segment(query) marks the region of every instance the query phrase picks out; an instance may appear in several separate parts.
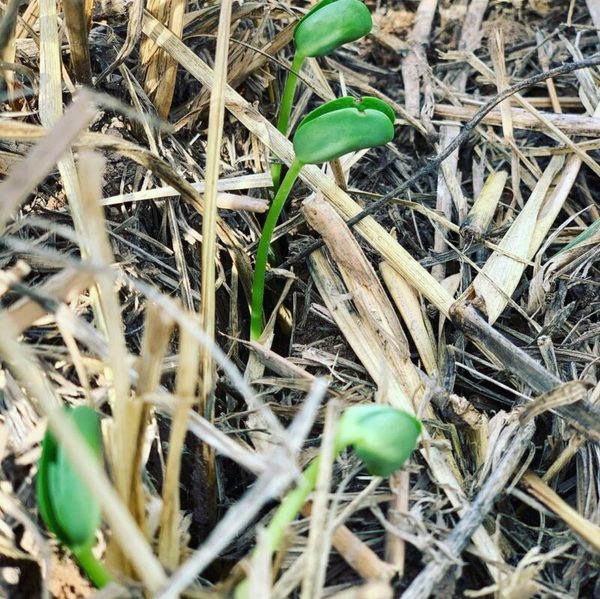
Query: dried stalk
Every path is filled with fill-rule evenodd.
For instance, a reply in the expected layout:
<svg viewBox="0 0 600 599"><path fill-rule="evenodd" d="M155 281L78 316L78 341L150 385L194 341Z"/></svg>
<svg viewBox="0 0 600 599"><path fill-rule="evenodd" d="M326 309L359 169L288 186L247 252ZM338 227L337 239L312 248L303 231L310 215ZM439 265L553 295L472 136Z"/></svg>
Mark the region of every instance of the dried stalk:
<svg viewBox="0 0 600 599"><path fill-rule="evenodd" d="M188 414L196 400L196 391L200 346L185 327L180 327L180 359L176 385L176 400L169 439L169 445L163 493L163 505L160 521L159 544L159 557L162 563L170 569L174 569L178 566L180 559L179 525L181 520L180 510L179 485L181 466L181 460L187 428Z"/></svg>
<svg viewBox="0 0 600 599"><path fill-rule="evenodd" d="M153 102L160 117L166 119L169 115L175 87L177 68L177 63L165 52L157 48L156 44L151 39L143 39L140 46L140 62L145 91ZM146 4L147 11L168 28L172 34L179 38L182 36L186 4L185 0L148 0Z"/></svg>
<svg viewBox="0 0 600 599"><path fill-rule="evenodd" d="M215 303L216 299L215 280L217 203L217 189L224 120L224 90L226 85L232 0L223 0L220 5L220 11L215 58L215 80L211 91L207 148L206 182L205 203L202 225L202 250L201 259L202 269L200 321L209 341L214 343L215 335ZM215 374L210 351L204 345L200 350L201 377L198 410L211 422L214 417L210 396L213 392ZM209 521L216 519L216 481L215 454L210 446L202 446L202 456L206 470L207 504L206 509ZM175 69L177 64L169 58Z"/></svg>
<svg viewBox="0 0 600 599"><path fill-rule="evenodd" d="M92 75L88 39L88 18L86 2L79 0L62 0L64 15L65 27L70 48L72 62L76 80L80 85L91 85L92 81Z"/></svg>

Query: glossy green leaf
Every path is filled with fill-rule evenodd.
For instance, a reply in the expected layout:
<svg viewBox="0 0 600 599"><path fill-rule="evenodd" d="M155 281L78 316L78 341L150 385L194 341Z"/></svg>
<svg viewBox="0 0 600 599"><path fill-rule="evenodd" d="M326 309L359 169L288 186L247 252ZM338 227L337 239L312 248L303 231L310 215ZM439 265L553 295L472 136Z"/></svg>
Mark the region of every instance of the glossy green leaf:
<svg viewBox="0 0 600 599"><path fill-rule="evenodd" d="M366 110L375 110L383 112L387 117L390 121L392 125L395 123L396 116L392 108L384 101L380 99L375 97L366 96L361 99L359 105L359 109Z"/></svg>
<svg viewBox="0 0 600 599"><path fill-rule="evenodd" d="M350 96L346 96L326 102L322 104L303 117L297 127L297 131L303 126L319 117L331 112L334 112L346 108L354 108L359 109L361 102Z"/></svg>
<svg viewBox="0 0 600 599"><path fill-rule="evenodd" d="M356 40L368 34L372 28L372 20L370 12L363 2L359 0L323 0L307 13L300 21L295 29L294 40L297 52L304 57L314 57L327 55L342 45Z"/></svg>
<svg viewBox="0 0 600 599"><path fill-rule="evenodd" d="M96 531L100 524L100 511L98 503L74 469L49 429L44 438L36 483L36 488L40 513L49 530L54 533L61 542L72 548L89 546L94 543ZM101 456L101 433L97 416L93 409L82 406L74 409L68 409L65 411L99 460Z"/></svg>
<svg viewBox="0 0 600 599"><path fill-rule="evenodd" d="M333 160L349 152L385 144L392 140L394 135L394 113L386 103L376 98L364 98L361 102L347 96L327 103L310 112L299 124L293 139L294 148L297 159L306 164L317 164Z"/></svg>
<svg viewBox="0 0 600 599"><path fill-rule="evenodd" d="M340 450L344 447L351 446L371 474L379 476L388 476L403 465L415 448L422 429L420 421L408 413L389 406L371 404L369 405L354 406L345 411L338 424L337 445Z"/></svg>

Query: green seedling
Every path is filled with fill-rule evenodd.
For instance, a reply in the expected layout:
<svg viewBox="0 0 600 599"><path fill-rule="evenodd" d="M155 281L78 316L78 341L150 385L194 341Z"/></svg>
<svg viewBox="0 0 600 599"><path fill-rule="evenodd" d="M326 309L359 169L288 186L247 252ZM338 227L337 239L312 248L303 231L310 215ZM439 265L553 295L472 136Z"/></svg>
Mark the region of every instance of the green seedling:
<svg viewBox="0 0 600 599"><path fill-rule="evenodd" d="M350 446L361 460L370 474L377 476L388 476L401 467L410 456L415 448L422 429L420 421L407 412L388 406L371 404L351 407L344 412L337 425L335 451L336 455ZM279 549L289 524L294 520L316 485L321 459L317 456L303 472L300 482L284 499L275 513L266 530L266 541L271 554ZM247 585L243 581L236 589L236 599L247 599Z"/></svg>
<svg viewBox="0 0 600 599"><path fill-rule="evenodd" d="M322 0L301 19L296 27L294 34L295 53L293 58L291 70L288 75L283 92L277 126L280 132L286 136L299 74L305 58L315 57L328 55L344 44L357 40L370 32L372 27L372 20L370 12L363 2L359 0ZM276 192L279 186L282 164L275 164L272 168L273 185Z"/></svg>
<svg viewBox="0 0 600 599"><path fill-rule="evenodd" d="M93 584L99 588L110 582L111 577L101 563L94 557L92 550L101 518L99 504L70 463L63 450L50 430L44 436L36 483L37 499L40 513L49 531L53 533L61 543L68 547ZM96 413L90 408L82 406L72 409L65 409L68 416L99 461L102 455L101 431Z"/></svg>
<svg viewBox="0 0 600 599"><path fill-rule="evenodd" d="M293 138L295 157L274 198L268 213L259 242L257 253L252 293L251 340L258 340L263 330L263 305L266 268L272 235L286 200L303 166L307 164L319 164L336 159L349 152L362 149L386 144L393 139L395 114L392 109L384 102L376 98L366 97L359 101L348 96L324 104L311 112L300 122ZM336 5L343 0L335 0Z"/></svg>

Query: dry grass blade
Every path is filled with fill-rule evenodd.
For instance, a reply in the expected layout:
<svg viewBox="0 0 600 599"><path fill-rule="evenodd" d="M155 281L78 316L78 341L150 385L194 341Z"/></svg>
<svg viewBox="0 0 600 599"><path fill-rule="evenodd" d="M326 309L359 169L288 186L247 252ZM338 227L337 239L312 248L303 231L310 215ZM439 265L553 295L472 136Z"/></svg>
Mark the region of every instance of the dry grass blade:
<svg viewBox="0 0 600 599"><path fill-rule="evenodd" d="M410 47L409 52L402 61L402 74L405 90L405 104L406 110L412 117L419 117L420 109L420 76L426 65L426 59L424 48L429 39L431 29L437 6L437 0L424 0L419 3L415 17L415 22L409 36L408 42Z"/></svg>
<svg viewBox="0 0 600 599"><path fill-rule="evenodd" d="M109 454L116 487L124 503L129 505L133 478L131 463L122 457L134 455L137 431L130 428L131 405L129 400L130 382L128 363L128 354L123 331L120 302L112 278L102 273L96 276L98 293L102 308L102 326L106 332L109 348L109 361L107 365L107 376L111 383L110 400L113 416L113 424L110 437ZM101 177L104 167L104 159L98 155L88 153L80 156L79 175L84 193L81 198L82 216L85 228L83 232L89 261L92 265L101 269L108 268L114 261L113 253L106 232L103 210L100 204L101 190ZM126 570L118 552L111 558Z"/></svg>
<svg viewBox="0 0 600 599"><path fill-rule="evenodd" d="M369 582L361 586L341 591L334 594L330 595L330 599L392 599L394 592L391 586L383 582Z"/></svg>
<svg viewBox="0 0 600 599"><path fill-rule="evenodd" d="M72 103L69 108L48 133L12 171L10 175L0 185L0 194L4 199L0 207L0 232L4 230L7 222L15 213L31 191L46 177L52 168L69 149L74 141L91 122L96 114L96 109L92 106L90 95L83 91L79 96L77 101Z"/></svg>
<svg viewBox="0 0 600 599"><path fill-rule="evenodd" d="M264 212L269 208L266 200L223 193L228 191L264 188L272 186L272 181L269 173L259 173L259 174L219 179L217 183L217 207L233 210L246 210L258 212ZM163 186L143 191L126 193L103 198L102 204L106 206L130 202L136 202L153 199L161 199L178 196L177 190L170 186ZM198 193L204 194L206 190L205 181L190 184Z"/></svg>
<svg viewBox="0 0 600 599"><path fill-rule="evenodd" d="M146 496L142 482L143 458L146 447L146 432L150 415L150 407L144 398L146 394L153 393L159 386L162 373L163 360L168 348L174 325L172 318L153 303L149 303L146 309L146 317L140 357L137 369L139 374L136 390L136 398L132 400L129 412L129 425L135 436L133 447L135 451L131 455L131 465L126 467L132 474L129 508L140 528L148 534L148 528L146 524ZM123 456L122 460L127 460L129 456Z"/></svg>
<svg viewBox="0 0 600 599"><path fill-rule="evenodd" d="M365 351L373 355L378 369L376 373L371 372L375 381L385 387L387 375L393 377L393 388L397 384L404 393L396 399L392 390L389 400L410 413L413 409L414 398L421 387L421 383L411 363L408 342L391 304L375 272L340 215L328 204L320 199L318 193L315 198L305 201L303 207L303 211L309 225L318 232L325 242L342 276L357 313L356 323L358 336L375 341L372 345L365 343ZM403 406L404 397L409 397L409 402ZM335 308L332 312L335 319Z"/></svg>
<svg viewBox="0 0 600 599"><path fill-rule="evenodd" d="M169 447L163 492L163 506L160 520L159 543L159 555L161 562L171 569L175 569L179 563L180 557L180 545L179 534L180 512L179 486L181 467L181 459L183 451L188 418L188 413L192 408L195 402L199 360L199 344L183 326L180 330L180 361L177 376L177 394L169 440Z"/></svg>
<svg viewBox="0 0 600 599"><path fill-rule="evenodd" d="M40 14L40 81L39 104L40 119L43 126L50 128L57 123L62 114L62 80L60 50L60 43L58 33L57 5L56 0L39 0ZM70 151L57 163L59 168L68 200L76 231L80 234L84 229L80 193L73 155Z"/></svg>
<svg viewBox="0 0 600 599"><path fill-rule="evenodd" d="M494 323L503 311L520 280L528 262L537 249L532 242L533 233L540 225L538 221L543 205L548 203L552 183L556 175L560 173L564 163L564 157L553 157L527 202L499 244L499 249L490 256L465 294L487 316L490 323ZM505 255L507 251L511 256Z"/></svg>
<svg viewBox="0 0 600 599"><path fill-rule="evenodd" d="M385 380L386 374L391 380L386 381L388 395L392 401L398 400L400 406L410 406L410 401L395 378L391 378L391 373L385 371L389 367L380 348L380 340L376 335L371 327L362 325L361 321L348 298L347 290L341 281L334 272L324 252L320 250L312 254L309 260L309 265L312 277L320 294L341 331L361 362L375 381Z"/></svg>
<svg viewBox="0 0 600 599"><path fill-rule="evenodd" d="M28 4L17 24L15 36L16 39L20 39L26 37L28 34L28 27L33 27L39 17L39 0L31 0Z"/></svg>
<svg viewBox="0 0 600 599"><path fill-rule="evenodd" d="M310 599L321 596L325 580L325 575L331 543L331 529L327 525L329 510L329 493L334 462L336 455L336 429L341 407L337 400L327 402L325 425L319 454L320 458L320 465L313 497L312 515L308 538L308 543L305 555L305 566L301 592L301 599Z"/></svg>
<svg viewBox="0 0 600 599"><path fill-rule="evenodd" d="M511 107L511 119L514 128L535 131L546 132L548 122L562 133L568 135L597 138L600 133L600 125L597 118L588 115L578 114L556 114L547 112L537 111L537 116L524 109ZM440 118L467 122L472 119L479 107L475 106L467 106L459 107L442 104L436 104L434 114ZM500 110L491 110L482 120L483 125L502 126L502 114ZM519 95L515 94L515 98Z"/></svg>
<svg viewBox="0 0 600 599"><path fill-rule="evenodd" d="M435 338L429 321L424 314L424 309L419 298L411 287L406 282L403 277L386 262L381 262L380 269L383 280L398 311L416 346L425 369L429 375L434 375L438 372L437 352Z"/></svg>
<svg viewBox="0 0 600 599"><path fill-rule="evenodd" d="M436 210L451 220L453 204L457 211L460 224L466 215L467 206L461 190L457 175L458 171L458 151L454 151L443 163L437 177ZM484 15L488 5L488 0L473 0L468 6L464 19L458 44L460 48L474 50L479 46L480 40L479 32ZM440 129L440 146L438 152L449 145L460 134L460 128L455 125L443 125ZM454 80L451 88L453 92L461 93L465 91L467 80L467 71L461 70ZM439 252L446 252L445 231L439 228L435 230L434 251ZM446 268L444 263L434 265L432 269L432 274L435 279L441 281L446 277Z"/></svg>
<svg viewBox="0 0 600 599"><path fill-rule="evenodd" d="M523 487L534 497L552 511L586 542L592 546L596 552L600 552L600 527L582 516L574 509L570 506L554 491L544 482L532 472L526 472L519 483Z"/></svg>
<svg viewBox="0 0 600 599"><path fill-rule="evenodd" d="M81 0L62 0L66 32L71 52L71 57L76 80L80 85L90 85L92 81L91 63L90 58L88 38L88 15L86 9L86 2Z"/></svg>
<svg viewBox="0 0 600 599"><path fill-rule="evenodd" d="M174 92L177 72L177 63L165 52L157 48L156 44L151 39L144 39L141 44L140 51L140 65L143 73L144 87L148 95L153 102L160 117L167 118L169 114ZM148 0L145 9L168 28L175 36L182 37L186 4L185 0Z"/></svg>
<svg viewBox="0 0 600 599"><path fill-rule="evenodd" d="M551 51L549 47L551 44L545 42L542 32L538 30L536 33L536 41L538 45L538 59L542 67L546 72L550 67L550 63ZM554 81L552 79L548 79L546 83L552 107L555 113L562 113L562 109Z"/></svg>
<svg viewBox="0 0 600 599"><path fill-rule="evenodd" d="M512 189L519 205L522 205L522 198L520 188L521 175L520 170L520 161L527 162L523 156L521 150L516 146L512 121L511 104L511 97L500 104L500 109L502 117L502 126L504 137L504 141L511 147L511 175ZM498 93L509 87L509 81L505 58L505 51L503 30L499 27L495 27L490 37L490 55L494 66L495 76L495 81Z"/></svg>
<svg viewBox="0 0 600 599"><path fill-rule="evenodd" d="M227 70L232 0L223 0L221 4L215 58L215 80L211 92L207 149L205 206L202 224L202 240L201 261L202 267L200 321L210 342L215 342L215 308L216 296L215 283L217 199L217 190L224 120L224 91L227 80ZM210 400L210 396L213 392L215 375L211 353L204 345L200 351L201 378L198 410L212 422L215 413L209 406L214 405ZM208 498L213 504L206 507L210 521L216 517L216 482L215 455L211 448L205 447L201 453L206 466L206 480Z"/></svg>

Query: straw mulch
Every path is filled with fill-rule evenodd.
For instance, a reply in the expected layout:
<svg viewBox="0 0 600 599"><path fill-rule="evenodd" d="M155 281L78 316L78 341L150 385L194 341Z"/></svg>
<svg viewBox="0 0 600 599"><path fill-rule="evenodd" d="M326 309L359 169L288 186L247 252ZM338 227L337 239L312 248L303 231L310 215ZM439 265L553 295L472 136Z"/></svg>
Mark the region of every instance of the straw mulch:
<svg viewBox="0 0 600 599"><path fill-rule="evenodd" d="M291 124L322 101L342 95L375 95L391 103L399 120L393 144L342 158L336 168L306 167L276 234L280 263L268 280L267 313L274 313L260 344L248 343L248 303L254 253L269 198L271 159L291 162L292 145L272 127L291 52L292 27L308 6L261 2L105 1L6 0L1 21L0 214L0 595L11 597L227 597L244 574L249 576L253 597L422 598L429 597L600 598L600 451L600 306L598 164L600 128L600 1L425 0L388 3L367 2L376 26L367 38L305 65ZM44 531L35 500L36 465L48 414L60 440L77 457L78 438L70 438L57 404L93 404L103 417L106 471L85 463L105 516L97 550L119 580L100 592L91 588L67 553ZM368 476L351 452L343 452L294 523L273 566L263 551L261 531L281 497L314 454L331 446L335 420L348 405L408 397L425 426L419 447L403 470L384 480ZM485 102L519 82L504 102L476 116ZM345 222L386 195L373 213L350 227ZM459 148L440 162L435 160L455 139ZM573 63L544 80L542 73Z"/></svg>

